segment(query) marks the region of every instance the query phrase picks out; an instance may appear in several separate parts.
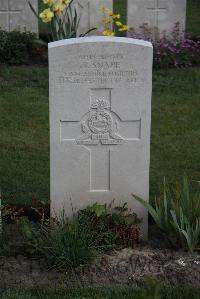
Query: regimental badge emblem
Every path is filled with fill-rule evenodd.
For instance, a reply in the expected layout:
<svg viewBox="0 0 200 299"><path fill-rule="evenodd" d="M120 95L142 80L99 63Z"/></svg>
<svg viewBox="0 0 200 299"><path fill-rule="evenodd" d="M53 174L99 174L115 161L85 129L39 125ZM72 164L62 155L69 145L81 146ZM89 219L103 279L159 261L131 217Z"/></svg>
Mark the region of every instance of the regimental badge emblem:
<svg viewBox="0 0 200 299"><path fill-rule="evenodd" d="M118 118L116 114L112 112L109 104L106 100L102 99L98 99L90 105L89 111L84 116L81 121L81 127L83 135L76 139L76 143L82 145L97 145L100 143L103 145L117 145L123 143L123 138L117 134L118 132Z"/></svg>

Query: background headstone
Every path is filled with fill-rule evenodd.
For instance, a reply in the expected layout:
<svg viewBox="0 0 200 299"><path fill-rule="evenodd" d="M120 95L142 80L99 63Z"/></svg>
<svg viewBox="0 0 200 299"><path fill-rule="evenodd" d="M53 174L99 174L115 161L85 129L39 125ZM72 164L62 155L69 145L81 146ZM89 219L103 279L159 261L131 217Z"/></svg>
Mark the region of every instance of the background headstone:
<svg viewBox="0 0 200 299"><path fill-rule="evenodd" d="M84 34L89 30L93 28L97 28L97 30L91 32L89 35L102 35L102 31L100 27L102 27L101 22L103 16L103 12L100 10L103 6L111 10L113 10L113 0L74 0L73 3L77 10L78 16L80 16L80 23L79 25L77 37L81 35L82 34Z"/></svg>
<svg viewBox="0 0 200 299"><path fill-rule="evenodd" d="M183 31L185 29L186 13L186 0L128 0L127 18L129 27L135 29L137 33L139 30L139 26L144 25L142 24L147 23L151 28L156 27L158 28L160 32L165 31L170 32L173 28L176 22L180 22L180 27Z"/></svg>
<svg viewBox="0 0 200 299"><path fill-rule="evenodd" d="M28 0L0 0L0 28L3 30L10 31L15 30L24 31L28 31L33 32L38 34L38 20L31 10L28 4ZM38 10L38 1L36 0L29 0L29 1L32 5L37 12Z"/></svg>
<svg viewBox="0 0 200 299"><path fill-rule="evenodd" d="M152 59L152 45L147 42L126 38L100 37L88 37L61 41L49 43L50 93L50 150L51 176L50 180L51 190L51 211L57 215L64 209L68 216L72 215L72 209L78 210L96 202L109 204L115 198L115 206L127 202L129 207L133 209L143 218L144 230L144 239L147 235L147 211L131 197L132 192L148 201L149 191L150 130L151 114Z"/></svg>

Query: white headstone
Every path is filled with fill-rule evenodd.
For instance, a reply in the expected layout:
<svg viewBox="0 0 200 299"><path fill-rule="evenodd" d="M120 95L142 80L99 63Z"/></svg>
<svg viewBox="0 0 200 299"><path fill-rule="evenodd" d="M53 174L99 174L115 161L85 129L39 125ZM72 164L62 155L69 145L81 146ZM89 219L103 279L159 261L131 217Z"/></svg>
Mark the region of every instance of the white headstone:
<svg viewBox="0 0 200 299"><path fill-rule="evenodd" d="M28 0L0 0L0 28L3 30L10 31L14 30L25 31L29 31L38 34L38 20L31 10L28 4ZM36 0L29 0L29 1L32 5L37 12L38 10L38 1Z"/></svg>
<svg viewBox="0 0 200 299"><path fill-rule="evenodd" d="M111 10L113 10L113 0L73 0L73 4L77 11L78 15L80 18L80 22L79 24L77 37L81 35L82 34L84 34L89 30L93 28L97 28L97 29L93 31L88 35L102 35L102 33L101 26L102 28L101 21L103 16L103 12L101 10L102 7L105 7Z"/></svg>
<svg viewBox="0 0 200 299"><path fill-rule="evenodd" d="M59 215L63 207L68 215L72 215L72 207L77 210L82 209L91 204L96 202L109 204L115 198L115 206L127 202L129 207L133 209L143 218L144 230L144 237L147 237L147 211L131 197L132 192L148 201L149 191L150 128L151 116L152 57L152 45L147 42L127 38L101 37L87 37L49 43L50 95L50 152L51 176L50 180L51 190L51 211Z"/></svg>
<svg viewBox="0 0 200 299"><path fill-rule="evenodd" d="M146 23L152 28L157 27L161 33L163 31L169 32L172 30L176 22L180 22L180 27L183 31L185 29L186 11L186 0L128 0L128 5L127 14L128 24L130 28L134 28L137 32L140 26Z"/></svg>

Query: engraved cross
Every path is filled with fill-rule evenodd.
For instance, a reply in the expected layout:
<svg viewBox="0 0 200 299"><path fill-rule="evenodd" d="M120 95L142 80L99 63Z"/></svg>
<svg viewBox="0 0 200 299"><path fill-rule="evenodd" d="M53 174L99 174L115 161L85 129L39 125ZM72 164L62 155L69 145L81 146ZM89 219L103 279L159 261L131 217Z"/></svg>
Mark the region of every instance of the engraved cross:
<svg viewBox="0 0 200 299"><path fill-rule="evenodd" d="M86 27L85 29L87 30L91 29L90 19L91 15L90 17L91 11L91 6L90 8L91 4L90 1L86 0L80 0L78 1L77 2L77 10L79 17L80 15L80 20L82 21L84 20ZM81 32L82 34L84 33L82 32Z"/></svg>
<svg viewBox="0 0 200 299"><path fill-rule="evenodd" d="M163 0L154 0L153 1L152 5L149 4L149 7L147 7L147 11L148 10L154 13L154 26L157 27L158 27L159 23L159 14L162 13L167 10L166 5L165 5ZM163 4L160 3L160 1L162 1ZM152 0L151 1L152 3Z"/></svg>
<svg viewBox="0 0 200 299"><path fill-rule="evenodd" d="M0 8L0 16L4 14L6 14L6 16L7 30L10 31L11 29L11 15L16 14L22 13L21 12L21 10L16 9L12 9L11 5L10 4L10 0L8 0L6 4L6 5L5 9Z"/></svg>
<svg viewBox="0 0 200 299"><path fill-rule="evenodd" d="M135 120L123 120L112 110L111 95L111 89L90 89L90 100L89 111L85 113L81 119L72 121L62 120L60 122L60 130L61 142L72 142L75 144L85 147L90 153L90 191L94 192L102 191L107 192L111 191L111 183L110 179L111 165L111 151L117 146L121 146L130 141L139 141L141 137L141 119Z"/></svg>

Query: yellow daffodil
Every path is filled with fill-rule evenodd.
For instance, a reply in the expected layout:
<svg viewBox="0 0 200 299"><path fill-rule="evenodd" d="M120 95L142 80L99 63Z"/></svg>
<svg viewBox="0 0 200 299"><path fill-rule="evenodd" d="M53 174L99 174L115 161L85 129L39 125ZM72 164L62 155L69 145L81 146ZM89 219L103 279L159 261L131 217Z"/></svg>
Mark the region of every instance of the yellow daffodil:
<svg viewBox="0 0 200 299"><path fill-rule="evenodd" d="M113 17L115 19L120 19L121 17L121 15L119 14L114 14Z"/></svg>
<svg viewBox="0 0 200 299"><path fill-rule="evenodd" d="M50 7L54 2L54 0L43 0L44 5L45 4L48 4Z"/></svg>
<svg viewBox="0 0 200 299"><path fill-rule="evenodd" d="M39 16L42 20L45 24L46 23L51 22L52 18L53 18L54 14L50 9L49 7L48 9L46 9L42 12L41 12Z"/></svg>
<svg viewBox="0 0 200 299"><path fill-rule="evenodd" d="M114 15L112 11L108 11L108 16L113 16Z"/></svg>
<svg viewBox="0 0 200 299"><path fill-rule="evenodd" d="M114 36L118 33L120 32L127 31L129 27L121 22L121 15L117 13L116 14L111 10L107 8L103 7L100 9L103 10L104 14L104 18L102 18L101 23L102 24L104 28L103 35L106 36Z"/></svg>
<svg viewBox="0 0 200 299"><path fill-rule="evenodd" d="M102 7L99 9L102 11L110 11L108 8Z"/></svg>
<svg viewBox="0 0 200 299"><path fill-rule="evenodd" d="M114 21L111 19L102 19L101 23L102 21L102 24L106 24L104 25L109 24L110 24Z"/></svg>
<svg viewBox="0 0 200 299"><path fill-rule="evenodd" d="M70 6L69 5L71 1L72 0L62 0L62 4L66 6Z"/></svg>
<svg viewBox="0 0 200 299"><path fill-rule="evenodd" d="M115 34L115 33L109 30L105 30L104 32L103 30L103 35L106 36L114 36Z"/></svg>
<svg viewBox="0 0 200 299"><path fill-rule="evenodd" d="M117 21L114 23L119 27L124 25L120 22L118 21Z"/></svg>
<svg viewBox="0 0 200 299"><path fill-rule="evenodd" d="M122 27L117 30L121 31L119 32L126 31L130 28L126 25L123 25Z"/></svg>
<svg viewBox="0 0 200 299"><path fill-rule="evenodd" d="M59 16L60 14L61 16L61 14L65 8L65 6L60 2L58 2L54 7L53 9L55 14Z"/></svg>

